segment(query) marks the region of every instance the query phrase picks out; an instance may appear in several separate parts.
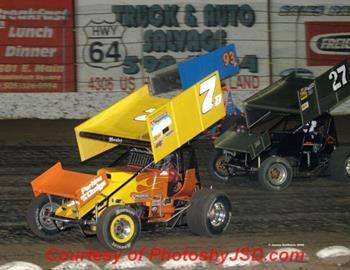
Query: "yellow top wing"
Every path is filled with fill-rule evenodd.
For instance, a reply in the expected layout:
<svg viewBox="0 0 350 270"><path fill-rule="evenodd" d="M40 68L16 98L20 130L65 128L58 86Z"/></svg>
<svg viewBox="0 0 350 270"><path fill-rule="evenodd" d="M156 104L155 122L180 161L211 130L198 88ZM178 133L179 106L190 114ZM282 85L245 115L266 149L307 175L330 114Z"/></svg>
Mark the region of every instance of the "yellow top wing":
<svg viewBox="0 0 350 270"><path fill-rule="evenodd" d="M177 96L171 99L161 98L149 95L149 90L147 84L136 91L90 119L75 128L80 155L82 161L86 160L106 151L124 142L137 145L149 146L152 150L155 162L157 162L196 136L216 122L225 116L225 110L222 95L219 75L216 71L184 91Z"/></svg>
<svg viewBox="0 0 350 270"><path fill-rule="evenodd" d="M146 115L150 112L166 104L170 100L162 98L150 96L148 86L144 84L144 86L124 98L81 124L75 128L75 132L79 150L81 161L84 161L104 152L112 148L121 143L123 139L128 139L132 140L149 142L149 138L146 123ZM86 136L86 134L103 135L104 139L95 136Z"/></svg>

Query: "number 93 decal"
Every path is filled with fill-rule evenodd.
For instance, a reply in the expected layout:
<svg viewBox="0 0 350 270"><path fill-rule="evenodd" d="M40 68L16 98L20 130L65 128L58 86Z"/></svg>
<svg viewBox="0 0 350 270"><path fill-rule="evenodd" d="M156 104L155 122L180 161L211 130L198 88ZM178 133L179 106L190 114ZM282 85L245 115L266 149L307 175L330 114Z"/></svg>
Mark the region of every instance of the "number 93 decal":
<svg viewBox="0 0 350 270"><path fill-rule="evenodd" d="M236 62L235 55L234 51L228 51L223 54L223 57L224 65L227 66L231 64L232 65L236 65Z"/></svg>
<svg viewBox="0 0 350 270"><path fill-rule="evenodd" d="M214 98L214 95L216 83L217 76L213 76L208 79L204 81L200 84L200 87L199 92L200 96L206 93L206 96L205 96L203 101L201 110L202 114L205 114L210 111L215 107L221 104L222 100L222 95L221 93L217 95Z"/></svg>

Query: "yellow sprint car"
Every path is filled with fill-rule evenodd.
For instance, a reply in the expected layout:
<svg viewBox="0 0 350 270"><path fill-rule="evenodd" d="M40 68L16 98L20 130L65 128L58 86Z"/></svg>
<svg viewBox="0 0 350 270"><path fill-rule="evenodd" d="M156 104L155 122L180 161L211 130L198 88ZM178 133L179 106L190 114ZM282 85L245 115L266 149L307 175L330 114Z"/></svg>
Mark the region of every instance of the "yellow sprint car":
<svg viewBox="0 0 350 270"><path fill-rule="evenodd" d="M220 65L227 69L226 74L237 72L238 63L233 61L220 63L209 70L204 71L202 78L187 88L183 88L189 81L181 81L178 67L154 75L151 79L151 84L144 86L75 128L81 160L84 161L101 154L119 145L127 146L128 151L109 167L102 168L94 175L65 170L59 162L32 181L31 185L35 196L28 209L27 218L28 225L37 236L44 239L53 239L61 232L73 226L79 226L85 234L96 234L98 238L108 249L129 249L138 238L142 227L148 224L162 223L170 227L185 223L194 234L212 236L220 234L225 231L231 220L231 202L224 193L208 189L202 189L199 182L194 151L191 147L191 140L212 125L224 117L225 113L220 82L220 74L224 74L221 69ZM173 87L181 90L175 97L169 98L153 94L157 88L163 90L162 83L171 81L183 84ZM226 59L223 55L233 51L235 46L231 45L209 54L220 62ZM195 66L200 59L208 59L204 56L196 58Z"/></svg>

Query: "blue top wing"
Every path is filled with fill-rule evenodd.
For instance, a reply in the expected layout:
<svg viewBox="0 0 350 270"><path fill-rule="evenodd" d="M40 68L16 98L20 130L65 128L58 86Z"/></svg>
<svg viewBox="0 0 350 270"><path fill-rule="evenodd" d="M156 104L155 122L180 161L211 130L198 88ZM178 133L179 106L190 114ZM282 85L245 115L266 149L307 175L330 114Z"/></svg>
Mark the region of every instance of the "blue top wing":
<svg viewBox="0 0 350 270"><path fill-rule="evenodd" d="M239 67L238 58L234 43L221 48L207 54L199 56L183 62L179 64L179 71L182 87L182 89L186 89L193 85L216 70L219 72L220 80L227 78L235 74L239 73Z"/></svg>

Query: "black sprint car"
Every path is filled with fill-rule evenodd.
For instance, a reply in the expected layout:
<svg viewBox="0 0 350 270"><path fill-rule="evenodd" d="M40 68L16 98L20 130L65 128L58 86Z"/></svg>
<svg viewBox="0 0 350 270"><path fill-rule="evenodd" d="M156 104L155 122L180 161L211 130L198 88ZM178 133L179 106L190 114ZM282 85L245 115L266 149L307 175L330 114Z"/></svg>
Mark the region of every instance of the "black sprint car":
<svg viewBox="0 0 350 270"><path fill-rule="evenodd" d="M245 128L233 126L221 134L215 142L215 153L211 155L210 166L211 175L218 180L226 182L233 177L245 174L256 175L264 188L273 191L280 191L285 189L290 185L293 178L300 176L311 176L326 173L330 174L332 179L350 181L350 147L345 145L339 145L336 132L336 128L333 117L329 112L344 101L350 96L350 66L348 61L343 61L338 64L314 80L292 74L278 81L245 100L243 104L246 124Z"/></svg>

